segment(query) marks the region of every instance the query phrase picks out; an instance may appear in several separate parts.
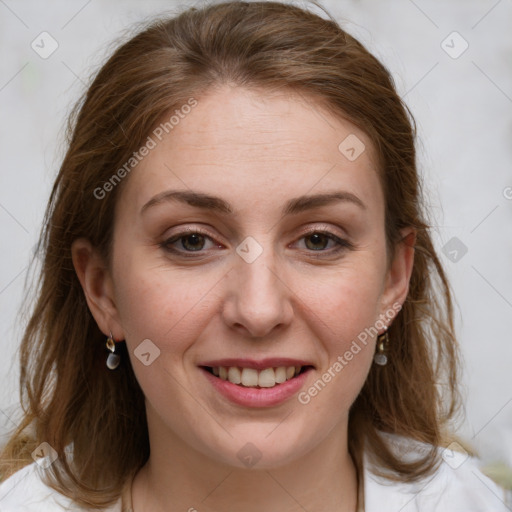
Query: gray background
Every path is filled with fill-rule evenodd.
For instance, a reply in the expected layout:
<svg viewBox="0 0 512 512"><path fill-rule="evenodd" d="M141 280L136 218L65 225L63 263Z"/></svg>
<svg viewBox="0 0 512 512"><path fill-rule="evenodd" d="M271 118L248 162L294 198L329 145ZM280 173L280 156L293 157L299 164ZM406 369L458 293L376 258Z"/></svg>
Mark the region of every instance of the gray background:
<svg viewBox="0 0 512 512"><path fill-rule="evenodd" d="M512 467L512 171L511 167L512 95L512 0L453 0L444 2L401 0L384 1L326 0L322 4L390 68L398 88L415 115L419 130L419 159L436 228L436 243L449 274L457 302L457 329L465 360L464 387L466 398L466 419L458 432L480 450L484 462L502 460ZM63 135L66 116L93 72L127 28L158 13L176 10L193 2L153 1L36 1L0 0L0 178L0 219L2 246L0 253L0 369L2 380L0 391L0 436L12 428L17 415L17 351L24 320L16 316L21 302L28 262L35 242L50 188L63 154ZM39 44L44 30L59 44L57 50L46 59L41 58L31 47L32 40ZM50 48L50 40L46 38L45 49Z"/></svg>

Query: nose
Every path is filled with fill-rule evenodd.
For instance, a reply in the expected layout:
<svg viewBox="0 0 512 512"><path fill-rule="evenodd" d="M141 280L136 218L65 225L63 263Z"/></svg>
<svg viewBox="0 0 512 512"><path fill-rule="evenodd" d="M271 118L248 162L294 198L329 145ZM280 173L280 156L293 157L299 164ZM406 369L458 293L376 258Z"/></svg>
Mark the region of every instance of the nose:
<svg viewBox="0 0 512 512"><path fill-rule="evenodd" d="M261 255L254 261L249 263L236 255L234 264L227 276L227 292L222 311L224 321L231 328L251 337L262 337L267 336L278 330L283 329L291 323L294 314L293 307L293 292L286 282L286 278L282 270L278 268L277 263L272 251L265 249Z"/></svg>

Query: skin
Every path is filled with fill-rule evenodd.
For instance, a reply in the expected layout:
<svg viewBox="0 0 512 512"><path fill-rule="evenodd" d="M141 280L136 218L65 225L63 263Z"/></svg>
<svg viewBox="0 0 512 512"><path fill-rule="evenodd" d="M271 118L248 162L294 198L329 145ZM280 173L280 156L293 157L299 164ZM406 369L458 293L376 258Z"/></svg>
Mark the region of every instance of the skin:
<svg viewBox="0 0 512 512"><path fill-rule="evenodd" d="M387 262L384 222L384 199L369 138L352 124L322 110L313 99L286 92L277 93L224 86L198 98L198 104L126 179L117 205L111 269L85 238L75 241L72 248L75 267L91 311L101 331L127 343L134 371L145 395L151 450L149 462L137 473L132 491L134 510L258 511L315 512L354 511L356 507L357 474L347 446L348 411L370 372L375 348L375 337L307 404L299 403L296 396L275 407L252 409L231 403L212 388L197 365L202 361L223 357L293 357L308 360L315 366L304 388L309 388L350 346L360 333L406 297L413 261L413 244L398 243L393 261ZM140 211L151 198L166 190L195 191L223 198L232 207L233 214L215 212L176 201L164 201ZM364 209L351 201L339 201L295 214L282 215L281 208L291 198L335 191L351 192L364 204ZM349 134L355 134L367 147L355 161L348 160L337 147ZM160 356L146 367L134 355L135 348L147 338L160 349ZM262 247L261 255L249 264L236 253L237 246L249 235ZM236 454L250 441L262 455L256 465L248 469ZM167 245L182 253L170 253L162 244L185 229L204 229L206 239L178 239ZM349 248L304 231L308 229L326 231L352 244ZM401 233L415 237L411 230Z"/></svg>

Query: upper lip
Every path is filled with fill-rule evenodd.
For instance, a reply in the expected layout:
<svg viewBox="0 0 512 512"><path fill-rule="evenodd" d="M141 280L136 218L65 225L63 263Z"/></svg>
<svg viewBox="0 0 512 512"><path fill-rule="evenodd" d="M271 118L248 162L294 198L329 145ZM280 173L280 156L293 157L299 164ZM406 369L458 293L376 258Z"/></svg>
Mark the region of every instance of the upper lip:
<svg viewBox="0 0 512 512"><path fill-rule="evenodd" d="M311 362L303 360L284 357L280 357L278 358L267 358L259 360L244 358L226 358L201 362L197 366L218 367L234 367L251 368L261 370L272 367L307 366L313 366Z"/></svg>

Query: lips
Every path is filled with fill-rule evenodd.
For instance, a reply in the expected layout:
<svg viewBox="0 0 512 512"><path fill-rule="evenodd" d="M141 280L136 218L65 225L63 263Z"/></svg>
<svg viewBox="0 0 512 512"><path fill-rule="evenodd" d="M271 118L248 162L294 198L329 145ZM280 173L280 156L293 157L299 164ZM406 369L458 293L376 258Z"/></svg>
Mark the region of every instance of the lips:
<svg viewBox="0 0 512 512"><path fill-rule="evenodd" d="M235 404L247 407L273 407L285 402L297 393L305 384L315 367L309 360L286 357L273 357L256 360L248 358L226 358L202 361L197 365L208 382L223 396Z"/></svg>
<svg viewBox="0 0 512 512"><path fill-rule="evenodd" d="M301 359L296 359L283 357L281 358L268 358L260 360L257 360L245 358L226 358L201 362L198 366L213 368L218 367L227 367L250 368L258 370L264 370L268 368L288 367L293 366L295 367L314 366L311 362Z"/></svg>
<svg viewBox="0 0 512 512"><path fill-rule="evenodd" d="M215 390L230 401L240 406L261 408L278 406L290 399L305 386L314 367L312 365L279 367L267 367L266 364L280 364L305 361L286 359L276 359L261 361L254 361L226 359L222 360L212 361L207 362L213 365L230 363L243 364L250 364L254 366L265 367L261 370L247 367L241 369L237 366L219 366L199 365L200 371ZM281 383L283 367L289 369L294 373L288 378L285 374L285 380ZM236 372L242 381L238 383ZM295 374L296 368L300 369L299 373ZM246 383L241 382L247 377ZM232 377L235 371L235 378ZM218 377L214 373L219 373ZM244 373L249 375L244 377ZM277 376L281 372L281 377ZM222 371L223 376L219 375Z"/></svg>

